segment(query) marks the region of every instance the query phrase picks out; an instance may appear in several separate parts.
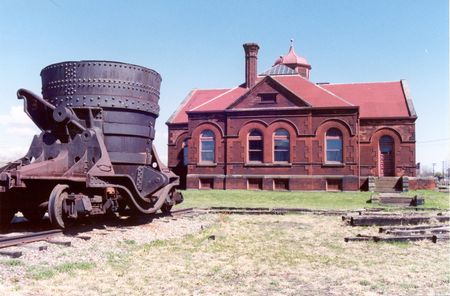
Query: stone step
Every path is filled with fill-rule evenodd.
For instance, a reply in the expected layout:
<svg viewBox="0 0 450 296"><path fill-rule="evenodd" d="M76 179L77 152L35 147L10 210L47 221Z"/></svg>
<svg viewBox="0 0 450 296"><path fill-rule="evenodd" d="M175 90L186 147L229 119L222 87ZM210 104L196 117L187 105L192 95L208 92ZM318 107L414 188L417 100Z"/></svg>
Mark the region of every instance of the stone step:
<svg viewBox="0 0 450 296"><path fill-rule="evenodd" d="M385 189L381 189L377 188L373 191L375 192L386 193L397 193L401 192L401 191L391 188Z"/></svg>
<svg viewBox="0 0 450 296"><path fill-rule="evenodd" d="M375 184L380 185L392 185L390 184L394 185L398 183L399 182L386 182L382 181L384 182L375 182Z"/></svg>
<svg viewBox="0 0 450 296"><path fill-rule="evenodd" d="M380 181L375 181L376 184L396 184L400 181L394 180L396 181L389 181L391 180L387 181L384 180Z"/></svg>

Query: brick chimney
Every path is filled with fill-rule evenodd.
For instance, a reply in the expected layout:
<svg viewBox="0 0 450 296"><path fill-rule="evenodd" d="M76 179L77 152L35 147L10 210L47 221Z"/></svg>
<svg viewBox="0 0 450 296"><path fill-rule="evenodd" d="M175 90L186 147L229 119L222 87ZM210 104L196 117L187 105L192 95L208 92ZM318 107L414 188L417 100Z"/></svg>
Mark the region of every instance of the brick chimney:
<svg viewBox="0 0 450 296"><path fill-rule="evenodd" d="M256 81L257 75L257 56L259 48L258 44L254 43L245 43L243 45L245 52L245 84L246 88L250 88L254 86Z"/></svg>

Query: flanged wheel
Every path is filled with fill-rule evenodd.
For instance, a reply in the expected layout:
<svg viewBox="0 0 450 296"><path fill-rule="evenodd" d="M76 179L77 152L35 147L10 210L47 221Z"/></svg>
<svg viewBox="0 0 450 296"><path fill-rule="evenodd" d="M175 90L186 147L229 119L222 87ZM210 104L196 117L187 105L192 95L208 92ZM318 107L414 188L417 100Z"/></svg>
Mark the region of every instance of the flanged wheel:
<svg viewBox="0 0 450 296"><path fill-rule="evenodd" d="M14 217L16 211L13 205L12 206L12 201L9 195L4 194L0 193L0 228L4 228L8 226L11 222Z"/></svg>
<svg viewBox="0 0 450 296"><path fill-rule="evenodd" d="M166 214L170 214L171 210L176 203L177 205L177 200L179 194L180 193L175 190L175 187L172 186L170 189L169 193L167 195L166 199L164 203L161 207L160 209L162 213Z"/></svg>
<svg viewBox="0 0 450 296"><path fill-rule="evenodd" d="M64 229L66 227L70 224L70 220L67 217L67 212L65 200L68 198L68 192L69 186L64 184L59 184L54 187L50 195L48 206L48 213L50 221L52 225L58 228Z"/></svg>
<svg viewBox="0 0 450 296"><path fill-rule="evenodd" d="M167 204L169 203L164 203L161 207L160 209L162 213L167 214L169 214L170 213L173 206L174 205Z"/></svg>

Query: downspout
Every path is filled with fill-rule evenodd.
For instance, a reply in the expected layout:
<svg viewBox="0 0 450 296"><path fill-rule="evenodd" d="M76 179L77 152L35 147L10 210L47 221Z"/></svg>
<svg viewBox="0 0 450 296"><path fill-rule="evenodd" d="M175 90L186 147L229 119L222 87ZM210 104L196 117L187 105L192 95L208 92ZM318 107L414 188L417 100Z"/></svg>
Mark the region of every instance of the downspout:
<svg viewBox="0 0 450 296"><path fill-rule="evenodd" d="M360 180L361 174L361 159L360 157L361 153L360 136L360 119L358 115L357 124L357 132L358 150L358 187L360 191L361 189L361 178Z"/></svg>

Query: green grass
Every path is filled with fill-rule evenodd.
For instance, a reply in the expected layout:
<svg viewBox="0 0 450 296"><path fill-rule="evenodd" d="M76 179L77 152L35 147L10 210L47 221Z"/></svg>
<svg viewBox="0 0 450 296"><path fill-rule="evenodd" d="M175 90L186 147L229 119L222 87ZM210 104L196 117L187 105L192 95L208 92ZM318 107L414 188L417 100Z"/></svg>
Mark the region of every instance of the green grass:
<svg viewBox="0 0 450 296"><path fill-rule="evenodd" d="M93 263L87 262L66 262L68 263L63 263L55 266L39 265L32 266L27 269L28 273L31 278L37 280L48 279L53 277L59 273L68 273L72 274L76 270L89 270L97 266Z"/></svg>
<svg viewBox="0 0 450 296"><path fill-rule="evenodd" d="M227 190L187 190L182 192L184 197L184 202L178 206L178 208L201 207L225 206L232 207L267 207L271 208L276 207L322 209L358 209L368 207L380 207L380 204L375 204L367 203L373 193L369 192L314 192L296 191L290 192L268 191ZM407 194L412 196L417 195L425 197L425 207L432 208L449 209L449 194L432 191L421 190L408 192Z"/></svg>
<svg viewBox="0 0 450 296"><path fill-rule="evenodd" d="M22 266L23 264L23 262L17 259L11 259L7 260L0 260L0 265L11 266Z"/></svg>
<svg viewBox="0 0 450 296"><path fill-rule="evenodd" d="M415 191L410 191L405 193L410 196L414 196L416 195L420 197L424 197L425 201L425 207L430 208L449 209L450 207L450 197L449 193L438 192L430 190L419 190Z"/></svg>

